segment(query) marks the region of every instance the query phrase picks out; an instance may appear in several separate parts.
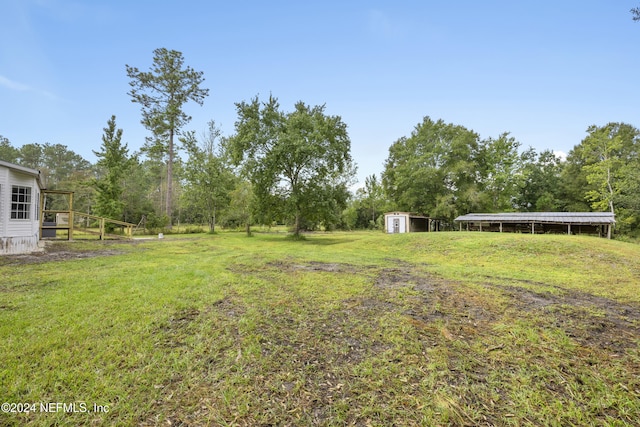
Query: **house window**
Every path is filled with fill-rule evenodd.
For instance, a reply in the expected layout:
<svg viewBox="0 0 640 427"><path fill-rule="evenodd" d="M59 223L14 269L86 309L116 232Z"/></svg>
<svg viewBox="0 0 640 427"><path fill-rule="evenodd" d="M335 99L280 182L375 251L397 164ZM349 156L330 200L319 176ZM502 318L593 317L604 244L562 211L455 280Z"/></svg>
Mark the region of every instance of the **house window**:
<svg viewBox="0 0 640 427"><path fill-rule="evenodd" d="M10 215L11 219L30 219L31 195L31 187L19 186L12 186L11 209L11 213Z"/></svg>

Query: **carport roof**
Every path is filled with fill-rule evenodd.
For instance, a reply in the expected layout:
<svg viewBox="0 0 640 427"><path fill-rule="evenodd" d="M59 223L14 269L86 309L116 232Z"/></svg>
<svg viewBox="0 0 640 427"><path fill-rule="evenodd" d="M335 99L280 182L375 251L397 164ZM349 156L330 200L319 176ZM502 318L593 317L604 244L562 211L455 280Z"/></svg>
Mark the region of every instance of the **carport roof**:
<svg viewBox="0 0 640 427"><path fill-rule="evenodd" d="M529 212L527 213L471 213L457 217L454 221L467 222L522 223L533 223L578 224L611 224L615 223L615 218L614 214L607 212Z"/></svg>

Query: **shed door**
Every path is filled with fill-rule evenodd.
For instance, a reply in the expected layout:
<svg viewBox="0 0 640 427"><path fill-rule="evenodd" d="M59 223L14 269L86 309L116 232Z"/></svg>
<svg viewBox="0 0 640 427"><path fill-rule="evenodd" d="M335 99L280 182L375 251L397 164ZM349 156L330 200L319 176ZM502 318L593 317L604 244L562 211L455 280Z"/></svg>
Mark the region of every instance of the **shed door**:
<svg viewBox="0 0 640 427"><path fill-rule="evenodd" d="M393 233L399 233L400 231L400 218L393 218Z"/></svg>

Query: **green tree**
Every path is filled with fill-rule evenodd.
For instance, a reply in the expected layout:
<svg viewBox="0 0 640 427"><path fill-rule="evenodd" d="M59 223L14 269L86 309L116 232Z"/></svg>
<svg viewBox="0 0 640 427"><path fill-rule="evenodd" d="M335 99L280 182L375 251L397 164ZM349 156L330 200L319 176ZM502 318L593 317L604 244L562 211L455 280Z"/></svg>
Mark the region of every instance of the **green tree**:
<svg viewBox="0 0 640 427"><path fill-rule="evenodd" d="M145 157L141 164L145 173L138 177L144 181L144 188L146 192L145 197L150 202L153 207L152 211L158 217L162 217L167 219L165 222L168 223L168 218L165 213L166 209L165 199L167 194L166 187L167 172L167 167L163 154L153 151L145 151Z"/></svg>
<svg viewBox="0 0 640 427"><path fill-rule="evenodd" d="M586 198L585 193L594 187L587 182L585 169L583 169L585 162L582 155L583 147L577 144L568 154L561 171L560 182L560 198L561 210L566 211L590 211L591 207Z"/></svg>
<svg viewBox="0 0 640 427"><path fill-rule="evenodd" d="M615 213L624 231L631 231L637 222L640 212L633 210L638 194L633 191L637 186L637 169L640 165L638 159L640 151L640 131L633 126L623 123L610 123L602 127L592 126L587 129L589 134L581 143L581 156L584 164L582 169L590 186L585 195L590 202L593 209Z"/></svg>
<svg viewBox="0 0 640 427"><path fill-rule="evenodd" d="M71 150L67 146L60 144L53 144L45 143L43 146L43 153L45 168L47 172L49 188L57 188L71 190L75 191L75 188L69 185L70 177L77 175L80 171L86 172L86 176L90 177L93 172L93 167L90 162L85 159L80 155ZM85 186L89 184L88 180L82 182ZM74 198L74 207L76 205Z"/></svg>
<svg viewBox="0 0 640 427"><path fill-rule="evenodd" d="M515 199L515 207L520 211L526 211L530 212L541 211L556 211L562 209L561 182L561 176L563 168L563 164L552 150L545 150L538 154L531 148L521 154L522 168L522 179L520 183L520 189Z"/></svg>
<svg viewBox="0 0 640 427"><path fill-rule="evenodd" d="M46 167L44 156L44 148L42 144L36 143L28 143L30 144L25 144L18 150L20 151L18 160L21 165L27 167L39 170ZM46 181L46 176L42 178Z"/></svg>
<svg viewBox="0 0 640 427"><path fill-rule="evenodd" d="M93 195L93 190L90 184L94 174L93 165L63 144L38 143L30 143L20 147L17 163L41 171L42 180L47 189L54 189L74 192L73 210L88 212L90 208ZM47 199L47 209L68 209L66 202L61 197L52 197Z"/></svg>
<svg viewBox="0 0 640 427"><path fill-rule="evenodd" d="M357 189L353 195L349 198L348 205L343 213L342 224L343 228L350 229L374 229L380 226L380 218L383 212L386 202L382 185L375 174L365 177L365 182L363 187Z"/></svg>
<svg viewBox="0 0 640 427"><path fill-rule="evenodd" d="M71 188L65 188L64 183L75 173L82 171L91 171L92 166L89 162L66 146L61 144L40 143L32 143L21 146L18 160L21 165L35 169L41 170L47 188L52 189L57 189L74 190Z"/></svg>
<svg viewBox="0 0 640 427"><path fill-rule="evenodd" d="M384 202L384 194L382 186L375 174L373 174L365 178L364 194L367 205L370 211L370 228L375 228L377 223L378 216L382 213L380 210Z"/></svg>
<svg viewBox="0 0 640 427"><path fill-rule="evenodd" d="M298 236L305 222L323 222L325 226L331 226L331 222L337 221L346 204L348 195L346 188L355 173L350 153L350 142L345 125L339 116L324 115L324 106L311 107L301 102L296 103L294 111L287 113L281 112L277 99L271 96L268 102L262 104L256 96L250 103L244 102L236 104L238 119L236 123L236 134L229 139L228 149L235 163L243 166L243 170L252 183L257 205L265 217L262 221L276 218L282 215L293 223L294 235Z"/></svg>
<svg viewBox="0 0 640 427"><path fill-rule="evenodd" d="M453 220L457 215L475 210L481 204L479 182L480 178L478 162L479 149L478 135L462 126L446 123L442 120L434 121L429 117L425 117L415 128L410 137L402 137L389 148L389 155L386 161L382 179L384 189L389 201L395 205L395 209L426 214L437 217Z"/></svg>
<svg viewBox="0 0 640 427"><path fill-rule="evenodd" d="M365 178L365 183L364 187L358 188L355 193L349 199L347 208L343 211L342 218L342 227L346 229L369 229L380 228L382 216L387 203L382 186L375 174Z"/></svg>
<svg viewBox="0 0 640 427"><path fill-rule="evenodd" d="M252 187L251 182L247 180L238 180L236 186L230 194L230 206L226 215L227 219L226 220L229 224L233 223L237 226L244 225L247 237L252 236L251 227L253 220L253 213L255 206L255 198Z"/></svg>
<svg viewBox="0 0 640 427"><path fill-rule="evenodd" d="M215 231L216 217L225 208L229 205L230 193L234 186L235 177L224 156L223 150L220 142L221 132L216 126L214 121L209 121L208 126L208 132L199 144L193 132L186 133L182 141L189 156L185 166L185 178L187 185L183 196L188 205L197 212L198 216L205 219L211 232Z"/></svg>
<svg viewBox="0 0 640 427"><path fill-rule="evenodd" d="M0 160L14 164L18 161L20 152L17 148L13 147L11 143L8 139L1 135L0 136Z"/></svg>
<svg viewBox="0 0 640 427"><path fill-rule="evenodd" d="M123 182L123 188L122 199L124 203L124 210L123 215L124 221L138 224L144 219L145 226L147 224L146 220L151 215L156 218L162 218L162 214L158 215L154 203L156 194L161 192L157 184L157 171L153 170L158 167L154 162L148 159L141 161L138 155L134 153L131 158L132 165Z"/></svg>
<svg viewBox="0 0 640 427"><path fill-rule="evenodd" d="M199 87L204 83L203 72L198 72L189 67L184 67L184 60L181 52L159 48L154 51L153 64L149 72L142 72L137 68L126 65L126 71L130 81L131 90L127 93L131 96L133 102L141 104L142 116L142 124L153 133L153 137L148 139L149 147L163 154L166 158L166 205L165 212L171 226L171 220L173 204L173 171L175 151L174 138L179 135L182 127L192 119L185 113L183 107L190 100L202 105L210 90Z"/></svg>
<svg viewBox="0 0 640 427"><path fill-rule="evenodd" d="M637 131L629 126L612 123L602 127L592 126L586 131L590 134L581 142L582 148L581 155L586 164L582 167L586 173L587 182L595 187L587 192L586 196L592 203L592 207L597 210L609 210L611 214L615 212L615 203L622 189L619 184L618 174L625 161L624 156L624 139L637 137Z"/></svg>
<svg viewBox="0 0 640 427"><path fill-rule="evenodd" d="M496 139L489 138L481 143L478 158L478 166L481 173L480 177L483 203L485 211L493 212L510 211L514 209L515 200L519 192L522 180L522 158L517 151L521 144L507 133L503 133Z"/></svg>
<svg viewBox="0 0 640 427"><path fill-rule="evenodd" d="M123 220L125 201L123 200L124 182L131 169L133 162L129 157L127 144L121 142L123 130L116 128L116 118L113 114L107 124L102 137L101 151L92 151L98 159L96 164L98 168L100 177L93 181L96 192L96 198L94 208L94 212L99 216L115 219Z"/></svg>

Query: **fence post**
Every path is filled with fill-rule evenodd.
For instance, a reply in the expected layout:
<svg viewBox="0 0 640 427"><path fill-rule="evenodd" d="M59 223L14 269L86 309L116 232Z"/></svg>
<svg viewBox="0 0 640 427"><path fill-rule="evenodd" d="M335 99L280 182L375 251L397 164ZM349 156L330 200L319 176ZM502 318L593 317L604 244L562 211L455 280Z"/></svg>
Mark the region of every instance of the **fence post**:
<svg viewBox="0 0 640 427"><path fill-rule="evenodd" d="M105 225L105 221L104 218L100 218L100 240L104 240Z"/></svg>
<svg viewBox="0 0 640 427"><path fill-rule="evenodd" d="M68 219L69 224L67 225L69 226L68 233L68 240L72 240L73 238L74 217L73 212L73 193L72 191L69 195L68 208L69 208Z"/></svg>
<svg viewBox="0 0 640 427"><path fill-rule="evenodd" d="M69 225L68 234L68 240L73 240L74 217L73 212L74 211L69 211L68 216L68 227Z"/></svg>

